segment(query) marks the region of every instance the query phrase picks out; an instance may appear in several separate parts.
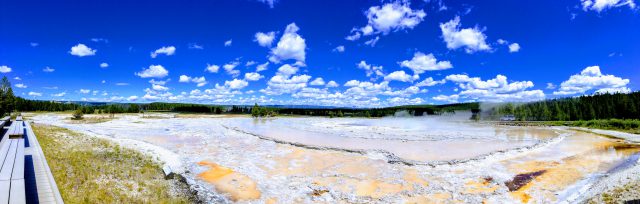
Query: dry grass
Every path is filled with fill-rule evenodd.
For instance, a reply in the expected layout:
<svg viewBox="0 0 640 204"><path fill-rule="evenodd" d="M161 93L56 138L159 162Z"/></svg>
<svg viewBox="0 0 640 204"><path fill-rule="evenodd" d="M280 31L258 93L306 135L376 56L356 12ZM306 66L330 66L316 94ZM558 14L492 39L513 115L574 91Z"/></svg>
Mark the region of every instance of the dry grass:
<svg viewBox="0 0 640 204"><path fill-rule="evenodd" d="M104 117L85 117L82 119L77 120L71 119L66 121L67 123L76 124L93 124L107 122L115 119L115 116L114 118Z"/></svg>
<svg viewBox="0 0 640 204"><path fill-rule="evenodd" d="M625 185L603 193L589 200L589 203L625 203L625 201L640 200L640 180L635 180Z"/></svg>
<svg viewBox="0 0 640 204"><path fill-rule="evenodd" d="M63 128L43 125L34 125L33 127L46 157L62 196L66 203L190 203L188 187L176 180L165 180L161 167L146 156L133 150L123 148L106 140L80 134Z"/></svg>

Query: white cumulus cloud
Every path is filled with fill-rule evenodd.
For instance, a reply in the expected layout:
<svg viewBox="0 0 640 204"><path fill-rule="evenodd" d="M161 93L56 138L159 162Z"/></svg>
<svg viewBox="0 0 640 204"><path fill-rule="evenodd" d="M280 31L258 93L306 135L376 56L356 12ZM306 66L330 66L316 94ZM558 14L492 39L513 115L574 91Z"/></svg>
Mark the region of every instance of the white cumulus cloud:
<svg viewBox="0 0 640 204"><path fill-rule="evenodd" d="M513 53L514 52L518 52L520 49L520 45L517 43L513 43L508 46L509 48L509 52Z"/></svg>
<svg viewBox="0 0 640 204"><path fill-rule="evenodd" d="M245 64L246 67L252 66L258 63L255 61L249 60L251 61L247 61Z"/></svg>
<svg viewBox="0 0 640 204"><path fill-rule="evenodd" d="M35 92L32 91L27 94L30 96L37 97L42 96L42 93L36 92Z"/></svg>
<svg viewBox="0 0 640 204"><path fill-rule="evenodd" d="M628 6L629 8L633 9L637 6L633 0L581 0L582 6L584 11L592 10L594 11L601 12L604 10L612 8L624 6Z"/></svg>
<svg viewBox="0 0 640 204"><path fill-rule="evenodd" d="M165 85L169 80L170 82L170 79L164 80L166 81L152 79L149 81L149 83L154 84Z"/></svg>
<svg viewBox="0 0 640 204"><path fill-rule="evenodd" d="M60 92L62 93L51 94L51 96L56 97L62 97L66 95L66 92Z"/></svg>
<svg viewBox="0 0 640 204"><path fill-rule="evenodd" d="M179 82L186 83L190 81L191 79L192 78L186 75L181 75L179 78Z"/></svg>
<svg viewBox="0 0 640 204"><path fill-rule="evenodd" d="M447 102L452 103L458 102L459 96L460 95L454 94L449 96L445 95L439 95L431 98L434 100L439 101L443 101Z"/></svg>
<svg viewBox="0 0 640 204"><path fill-rule="evenodd" d="M344 85L344 86L349 87L358 86L360 83L360 81L356 80L351 80L347 81Z"/></svg>
<svg viewBox="0 0 640 204"><path fill-rule="evenodd" d="M285 60L296 60L297 63L304 64L306 55L306 46L305 39L297 33L299 31L299 27L294 23L290 23L286 28L284 33L277 44L276 47L271 49L269 60L273 62L278 63Z"/></svg>
<svg viewBox="0 0 640 204"><path fill-rule="evenodd" d="M484 101L495 102L514 101L521 102L541 100L545 98L545 94L540 90L527 90L535 85L530 81L517 81L509 83L506 76L502 75L497 75L495 78L484 81L477 77L470 77L467 75L455 74L446 76L446 80L456 83L461 90L458 94L451 95L447 98L439 97L440 99L450 101L452 99L465 99L469 101Z"/></svg>
<svg viewBox="0 0 640 204"><path fill-rule="evenodd" d="M356 40L363 36L367 36L377 34L381 34L385 35L391 32L399 31L413 28L423 21L426 14L423 10L415 10L411 9L408 2L394 1L396 2L387 3L381 6L372 6L364 13L367 17L368 21L366 26L359 28L355 28L351 31L351 35L346 37L347 40ZM378 38L376 37L374 41L370 40L368 45L374 46Z"/></svg>
<svg viewBox="0 0 640 204"><path fill-rule="evenodd" d="M606 93L604 92L614 93L618 92L627 93L631 90L625 86L629 83L629 79L625 79L612 75L605 75L601 73L599 66L590 66L581 71L579 74L572 75L569 79L565 81L560 84L560 88L556 91L554 91L554 95L566 95L581 94L586 92L590 90L594 90L598 93Z"/></svg>
<svg viewBox="0 0 640 204"><path fill-rule="evenodd" d="M264 78L264 76L259 74L260 73L255 72L251 72L249 73L245 73L244 78L245 76L245 80L250 81L257 81L261 79L262 78Z"/></svg>
<svg viewBox="0 0 640 204"><path fill-rule="evenodd" d="M277 74L271 78L268 83L268 87L259 91L268 95L279 95L287 93L293 93L296 91L306 87L308 82L312 77L308 75L298 75L292 76L280 74Z"/></svg>
<svg viewBox="0 0 640 204"><path fill-rule="evenodd" d="M326 87L338 87L339 85L338 83L332 80L332 81L327 82Z"/></svg>
<svg viewBox="0 0 640 204"><path fill-rule="evenodd" d="M158 49L153 52L152 51L150 55L152 58L156 58L159 54L164 54L168 56L174 55L176 50L177 49L173 46L168 46L166 47L162 47Z"/></svg>
<svg viewBox="0 0 640 204"><path fill-rule="evenodd" d="M310 82L309 84L315 86L321 86L325 85L325 83L323 79L324 78L318 77L317 78Z"/></svg>
<svg viewBox="0 0 640 204"><path fill-rule="evenodd" d="M285 76L289 76L297 73L298 69L297 67L292 66L288 64L284 64L279 68L276 74Z"/></svg>
<svg viewBox="0 0 640 204"><path fill-rule="evenodd" d="M264 71L268 69L269 62L265 62L267 63L261 64L256 66L256 72L259 72Z"/></svg>
<svg viewBox="0 0 640 204"><path fill-rule="evenodd" d="M152 84L152 89L158 91L165 91L169 90L169 88L159 84Z"/></svg>
<svg viewBox="0 0 640 204"><path fill-rule="evenodd" d="M384 80L389 81L396 81L407 82L411 82L414 80L419 78L418 75L411 76L411 75L405 73L405 71L401 71L403 70L399 71L395 71L391 73L384 77Z"/></svg>
<svg viewBox="0 0 640 204"><path fill-rule="evenodd" d="M52 68L47 66L48 67L46 67L41 71L46 72L50 72L48 73L53 72L56 70Z"/></svg>
<svg viewBox="0 0 640 204"><path fill-rule="evenodd" d="M467 28L461 29L460 21L460 17L456 16L455 18L447 22L440 25L442 33L443 40L444 40L448 49L454 50L463 47L467 53L473 53L479 51L488 51L492 48L485 42L487 37L480 28L476 27L472 28Z"/></svg>
<svg viewBox="0 0 640 204"><path fill-rule="evenodd" d="M109 64L104 62L99 65L101 68L105 68L109 67Z"/></svg>
<svg viewBox="0 0 640 204"><path fill-rule="evenodd" d="M244 80L234 79L231 81L225 81L225 86L227 86L232 89L241 89L247 86L248 86L248 82Z"/></svg>
<svg viewBox="0 0 640 204"><path fill-rule="evenodd" d="M416 74L421 74L427 71L443 70L453 68L452 64L448 61L437 61L433 54L426 55L420 52L416 52L411 60L406 60L399 62L400 66L409 68Z"/></svg>
<svg viewBox="0 0 640 204"><path fill-rule="evenodd" d="M271 32L265 33L261 32L257 32L254 37L255 37L254 40L256 43L257 41L259 45L265 47L271 47L272 44L275 38L275 32Z"/></svg>
<svg viewBox="0 0 640 204"><path fill-rule="evenodd" d="M25 85L21 83L17 84L15 84L15 87L20 88L27 88L27 85Z"/></svg>
<svg viewBox="0 0 640 204"><path fill-rule="evenodd" d="M89 56L93 56L98 51L93 49L92 49L83 44L80 43L75 46L73 46L69 52L72 55L80 57Z"/></svg>
<svg viewBox="0 0 640 204"><path fill-rule="evenodd" d="M381 76L384 76L383 70L383 66L380 66L369 64L365 61L363 60L356 64L357 68L365 70L367 78L368 77L370 77L375 74L374 79Z"/></svg>
<svg viewBox="0 0 640 204"><path fill-rule="evenodd" d="M134 74L142 78L163 78L167 76L169 72L161 65L151 65L146 69L144 69L140 72Z"/></svg>
<svg viewBox="0 0 640 204"><path fill-rule="evenodd" d="M192 77L185 75L181 75L179 78L179 82L183 83L187 83L191 82L196 83L198 87L201 87L207 84L209 84L204 76L198 77Z"/></svg>
<svg viewBox="0 0 640 204"><path fill-rule="evenodd" d="M223 69L228 73L226 74L233 75L231 76L235 77L240 74L240 71L234 69L241 63L238 61L233 61L223 65Z"/></svg>
<svg viewBox="0 0 640 204"><path fill-rule="evenodd" d="M220 67L218 65L212 64L214 65L208 64L207 65L207 66L205 70L211 73L217 73Z"/></svg>
<svg viewBox="0 0 640 204"><path fill-rule="evenodd" d="M446 80L444 79L437 81L432 78L433 77L429 77L424 80L416 84L415 86L421 87L426 86L434 86L439 84L443 84L446 83Z"/></svg>
<svg viewBox="0 0 640 204"><path fill-rule="evenodd" d="M266 4L271 8L273 8L275 4L278 0L256 0L258 1Z"/></svg>
<svg viewBox="0 0 640 204"><path fill-rule="evenodd" d="M364 42L364 44L372 47L376 47L375 46L379 40L380 38L381 37L377 36L376 37Z"/></svg>
<svg viewBox="0 0 640 204"><path fill-rule="evenodd" d="M8 73L12 71L12 68L9 67L5 65L1 65L3 66L0 66L0 73Z"/></svg>

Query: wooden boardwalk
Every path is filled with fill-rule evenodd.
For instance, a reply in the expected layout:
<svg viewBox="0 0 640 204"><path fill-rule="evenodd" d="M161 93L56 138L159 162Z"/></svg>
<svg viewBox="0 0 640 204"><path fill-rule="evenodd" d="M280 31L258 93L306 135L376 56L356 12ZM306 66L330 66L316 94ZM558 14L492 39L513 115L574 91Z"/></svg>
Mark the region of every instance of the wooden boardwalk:
<svg viewBox="0 0 640 204"><path fill-rule="evenodd" d="M30 124L26 121L22 124L23 121L12 121L15 122L21 123L25 134L24 139L20 139L20 144L24 146L24 185L25 199L20 201L10 201L11 204L16 203L64 203L61 196L41 148L41 147L32 129ZM16 130L10 130L10 128L3 127L5 133L0 142L0 144L11 142L10 134L15 134Z"/></svg>

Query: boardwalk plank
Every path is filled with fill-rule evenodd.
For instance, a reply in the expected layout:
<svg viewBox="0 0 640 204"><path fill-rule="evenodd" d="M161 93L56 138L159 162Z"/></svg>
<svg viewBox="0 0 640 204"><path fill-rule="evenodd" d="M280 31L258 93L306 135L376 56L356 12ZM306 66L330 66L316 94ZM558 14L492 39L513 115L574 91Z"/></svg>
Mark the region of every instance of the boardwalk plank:
<svg viewBox="0 0 640 204"><path fill-rule="evenodd" d="M10 182L10 181L6 180L8 181L0 181L0 203L9 203Z"/></svg>
<svg viewBox="0 0 640 204"><path fill-rule="evenodd" d="M24 179L18 179L16 180L11 180L11 187L10 198L9 203L14 204L19 204L26 203L25 187L25 183Z"/></svg>
<svg viewBox="0 0 640 204"><path fill-rule="evenodd" d="M17 144L17 148L15 160L14 167L11 178L12 180L19 179L24 179L25 162L24 145L24 139L18 139Z"/></svg>
<svg viewBox="0 0 640 204"><path fill-rule="evenodd" d="M4 163L7 156L9 145L10 147L10 142L7 140L3 140L0 144L0 169L2 169Z"/></svg>
<svg viewBox="0 0 640 204"><path fill-rule="evenodd" d="M3 181L10 180L12 175L13 167L17 150L17 142L14 140L9 139L4 143L9 143L9 146L8 151L6 154L5 162L0 170L0 180Z"/></svg>

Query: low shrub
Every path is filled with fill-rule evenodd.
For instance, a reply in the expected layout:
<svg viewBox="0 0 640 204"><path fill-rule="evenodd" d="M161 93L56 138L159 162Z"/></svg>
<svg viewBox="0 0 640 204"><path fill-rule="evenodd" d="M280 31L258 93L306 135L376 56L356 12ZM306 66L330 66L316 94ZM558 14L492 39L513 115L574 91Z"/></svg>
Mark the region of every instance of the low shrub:
<svg viewBox="0 0 640 204"><path fill-rule="evenodd" d="M72 115L72 119L75 120L79 120L83 119L83 111L80 109L78 109L74 111Z"/></svg>

